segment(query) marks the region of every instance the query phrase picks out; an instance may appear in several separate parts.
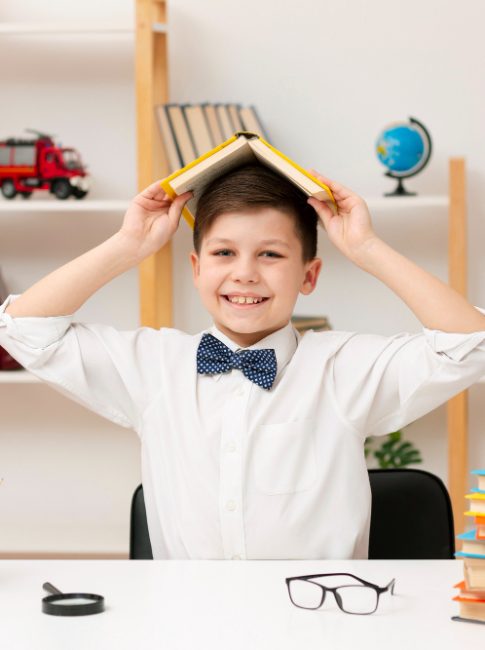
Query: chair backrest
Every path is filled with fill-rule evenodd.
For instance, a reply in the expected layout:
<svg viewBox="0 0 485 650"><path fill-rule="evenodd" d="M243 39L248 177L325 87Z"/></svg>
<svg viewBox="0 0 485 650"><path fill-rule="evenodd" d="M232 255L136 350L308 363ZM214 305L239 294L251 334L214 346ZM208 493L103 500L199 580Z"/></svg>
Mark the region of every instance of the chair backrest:
<svg viewBox="0 0 485 650"><path fill-rule="evenodd" d="M453 559L455 551L453 517L450 499L446 487L438 477L426 471L410 469L368 470L372 495L372 509L369 546L369 559ZM135 491L132 501L131 510L130 543L130 559L153 559L147 523L143 489L141 484Z"/></svg>
<svg viewBox="0 0 485 650"><path fill-rule="evenodd" d="M368 470L372 495L372 506L369 547L369 559L453 559L455 549L453 516L449 494L441 479L427 471L403 468L404 469L382 469Z"/></svg>
<svg viewBox="0 0 485 650"><path fill-rule="evenodd" d="M130 542L129 559L153 559L152 551L147 522L146 512L144 499L143 486L140 484L136 489L133 495L131 505L130 528Z"/></svg>

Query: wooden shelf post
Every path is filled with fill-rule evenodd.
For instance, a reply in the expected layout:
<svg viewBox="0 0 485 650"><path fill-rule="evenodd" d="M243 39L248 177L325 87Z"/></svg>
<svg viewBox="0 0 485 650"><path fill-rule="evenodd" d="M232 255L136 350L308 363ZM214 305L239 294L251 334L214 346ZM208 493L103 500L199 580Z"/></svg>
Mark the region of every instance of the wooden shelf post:
<svg viewBox="0 0 485 650"><path fill-rule="evenodd" d="M455 530L459 532L465 530L465 503L464 496L468 489L468 392L464 391L450 400L447 405L448 417L448 484L454 514ZM451 158L449 164L449 237L448 241L449 255L449 285L463 295L467 296L467 217L466 194L465 160L461 158Z"/></svg>
<svg viewBox="0 0 485 650"><path fill-rule="evenodd" d="M168 102L167 30L161 30L159 26L167 24L166 0L136 0L136 87L138 186L139 191L158 179L168 175L169 169L156 124L154 108L157 104ZM140 264L139 270L140 324L156 328L172 325L172 254L171 245L169 242L163 249Z"/></svg>

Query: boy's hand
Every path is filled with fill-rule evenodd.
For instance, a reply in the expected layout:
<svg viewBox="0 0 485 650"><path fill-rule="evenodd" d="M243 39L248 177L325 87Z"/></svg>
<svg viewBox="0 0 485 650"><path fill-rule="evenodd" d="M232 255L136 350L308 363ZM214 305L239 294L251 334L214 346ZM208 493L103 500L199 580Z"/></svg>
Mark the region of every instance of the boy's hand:
<svg viewBox="0 0 485 650"><path fill-rule="evenodd" d="M140 261L156 252L169 241L177 229L179 224L183 206L192 196L192 192L187 192L171 200L160 185L160 181L156 181L136 196L131 203L125 215L120 233L133 247L134 253Z"/></svg>
<svg viewBox="0 0 485 650"><path fill-rule="evenodd" d="M369 244L377 238L373 230L369 211L365 202L362 198L347 188L323 176L311 168L309 172L316 178L325 184L331 189L337 205L337 210L335 215L329 206L324 202L314 198L309 198L308 203L315 209L330 240L343 254L353 262L358 263L360 254L364 253Z"/></svg>

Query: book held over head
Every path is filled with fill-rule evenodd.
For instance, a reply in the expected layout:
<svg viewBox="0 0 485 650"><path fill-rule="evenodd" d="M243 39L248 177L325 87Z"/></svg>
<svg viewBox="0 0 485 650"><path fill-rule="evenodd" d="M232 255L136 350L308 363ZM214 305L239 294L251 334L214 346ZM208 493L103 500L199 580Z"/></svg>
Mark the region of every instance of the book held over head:
<svg viewBox="0 0 485 650"><path fill-rule="evenodd" d="M161 181L161 185L171 199L187 191L191 191L195 194L186 204L183 211L183 215L189 225L193 228L197 206L198 199L207 185L217 178L232 170L245 164L257 162L270 168L285 177L300 189L304 194L326 202L334 209L335 201L329 188L258 135L251 132L244 131L235 133L232 137Z"/></svg>

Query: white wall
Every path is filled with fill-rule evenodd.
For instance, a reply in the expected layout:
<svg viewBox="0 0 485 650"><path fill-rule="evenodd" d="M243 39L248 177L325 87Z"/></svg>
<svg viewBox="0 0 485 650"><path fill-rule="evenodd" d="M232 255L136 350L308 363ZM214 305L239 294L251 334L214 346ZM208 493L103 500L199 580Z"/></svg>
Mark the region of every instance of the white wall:
<svg viewBox="0 0 485 650"><path fill-rule="evenodd" d="M469 212L469 297L474 304L485 305L485 266L481 247L485 239L483 106L485 102L485 84L483 74L485 5L479 0L469 0L457 6L454 0L363 1L267 0L173 0L169 2L171 99L178 102L233 101L256 106L273 144L305 166L313 166L366 196L377 195L392 188L374 154L374 142L382 126L413 115L425 123L433 136L434 153L428 169L406 185L422 194L447 192L447 159L454 154L467 157ZM25 125L50 130L80 149L95 179L93 197L129 198L136 188L133 58L133 45L122 38L88 41L78 37L46 39L18 37L14 45L0 38L0 66L0 137L21 133ZM349 264L322 239L319 246L326 265L317 291L297 304L298 313L326 313L335 329L390 333L420 328L415 318L387 289ZM121 217L107 217L101 224L90 218L72 228L68 218L52 217L43 226L42 217L25 216L0 217L0 261L12 290L21 291L39 275L106 237L118 227ZM442 278L446 278L447 233L445 212L426 210L421 213L374 214L376 230L392 245ZM130 20L133 15L132 0L74 1L51 0L48 4L31 1L2 0L0 21ZM187 258L191 246L189 229L183 224L175 239L175 326L194 332L209 324L191 282ZM130 273L92 299L80 314L83 319L109 321L120 327L136 326L136 273ZM426 468L447 478L445 409L440 409L409 427L407 434L422 449ZM474 466L485 464L483 386L471 389L470 454ZM50 243L53 224L64 245ZM105 468L114 486L118 469ZM88 452L76 455L76 462L87 462ZM58 397L58 408L65 414L68 407ZM106 435L114 435L108 425Z"/></svg>

